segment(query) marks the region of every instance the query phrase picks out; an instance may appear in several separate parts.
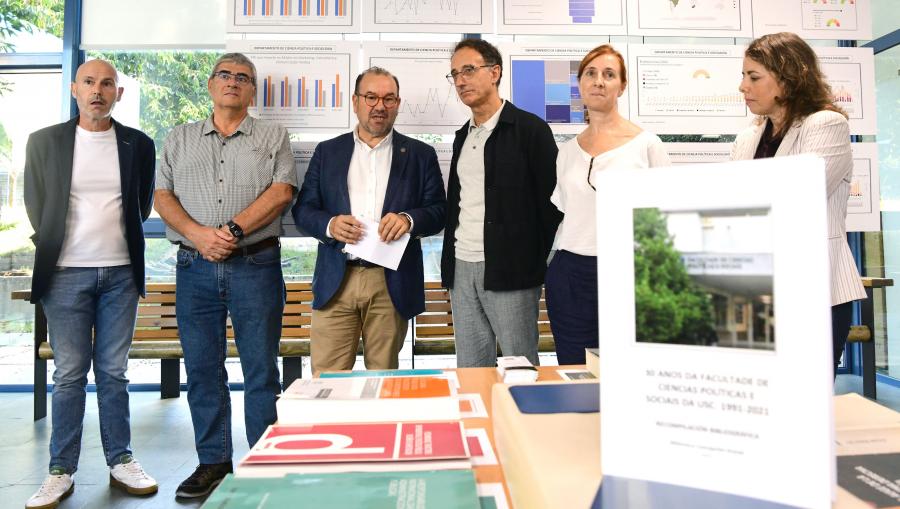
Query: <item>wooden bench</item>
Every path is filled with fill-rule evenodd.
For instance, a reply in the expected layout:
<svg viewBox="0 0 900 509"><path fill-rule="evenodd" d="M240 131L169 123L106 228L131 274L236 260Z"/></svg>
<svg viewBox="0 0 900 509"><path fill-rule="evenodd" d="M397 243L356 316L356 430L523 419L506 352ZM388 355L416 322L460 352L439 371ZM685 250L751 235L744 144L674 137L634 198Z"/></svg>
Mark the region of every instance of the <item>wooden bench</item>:
<svg viewBox="0 0 900 509"><path fill-rule="evenodd" d="M425 312L419 315L413 319L413 350L412 363L415 368L415 355L455 355L455 346L453 322L449 291L441 286L440 281L425 282ZM542 291L538 318L539 342L538 348L540 352L555 352L555 346L546 309L546 302Z"/></svg>
<svg viewBox="0 0 900 509"><path fill-rule="evenodd" d="M149 283L147 287L147 295L139 301L138 316L129 358L134 359L161 359L161 371L160 386L162 398L178 397L180 393L180 360L183 356L175 314L175 283ZM309 355L309 341L312 297L311 282L290 282L286 284L287 296L282 323L282 331L279 353L283 360L282 373L285 388L302 374L302 357ZM34 421L46 417L47 387L47 360L53 358L53 353L47 340L47 323L41 305L37 304L35 308L34 339L35 346L34 385ZM234 339L234 333L229 319L227 325L227 357L238 357ZM13 292L12 299L30 299L30 291Z"/></svg>
<svg viewBox="0 0 900 509"><path fill-rule="evenodd" d="M866 299L861 301L861 307L860 320L862 325L852 326L848 338L848 342L860 342L862 357L861 361L863 384L863 396L875 400L877 395L876 388L876 371L874 337L874 306L873 295L874 289L893 286L893 280L888 278L879 278L863 277L862 281L867 295Z"/></svg>

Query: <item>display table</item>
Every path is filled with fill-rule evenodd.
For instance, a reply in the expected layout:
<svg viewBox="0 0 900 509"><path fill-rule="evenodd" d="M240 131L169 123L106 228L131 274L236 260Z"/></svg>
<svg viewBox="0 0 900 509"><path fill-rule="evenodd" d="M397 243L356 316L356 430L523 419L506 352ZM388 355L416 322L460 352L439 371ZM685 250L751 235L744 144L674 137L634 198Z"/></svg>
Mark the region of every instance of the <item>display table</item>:
<svg viewBox="0 0 900 509"><path fill-rule="evenodd" d="M503 469L512 507L517 509L559 507L576 508L590 507L602 477L600 462L600 414L563 413L559 414L524 414L519 411L507 385L497 384L493 388L491 399L494 428L494 441ZM855 394L835 396L835 421L839 455L900 452L900 413L894 411ZM868 509L872 507L839 486L834 509ZM856 440L855 445L848 445L852 436L874 438L870 440ZM551 380L551 376L544 371L551 368L542 368L542 377L538 380Z"/></svg>

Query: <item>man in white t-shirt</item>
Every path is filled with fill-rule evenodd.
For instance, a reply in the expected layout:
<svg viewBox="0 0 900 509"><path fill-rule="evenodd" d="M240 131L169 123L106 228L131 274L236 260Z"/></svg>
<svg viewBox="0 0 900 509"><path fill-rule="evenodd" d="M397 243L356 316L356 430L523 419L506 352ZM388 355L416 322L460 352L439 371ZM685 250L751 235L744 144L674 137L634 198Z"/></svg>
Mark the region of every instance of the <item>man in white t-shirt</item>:
<svg viewBox="0 0 900 509"><path fill-rule="evenodd" d="M80 66L70 90L78 105L79 115L67 122L33 132L27 143L25 170L25 206L33 228L35 249L31 302L43 305L55 362L49 473L39 490L26 502L26 508L54 507L75 490L73 477L78 465L85 408L87 375L93 364L99 412L101 441L110 473L110 484L131 494L144 495L156 493L158 485L132 456L126 369L139 296L144 293L144 240L142 223L151 213L155 171L155 150L153 141L140 131L119 124L111 118L111 111L122 96L115 68L103 60L92 60Z"/></svg>

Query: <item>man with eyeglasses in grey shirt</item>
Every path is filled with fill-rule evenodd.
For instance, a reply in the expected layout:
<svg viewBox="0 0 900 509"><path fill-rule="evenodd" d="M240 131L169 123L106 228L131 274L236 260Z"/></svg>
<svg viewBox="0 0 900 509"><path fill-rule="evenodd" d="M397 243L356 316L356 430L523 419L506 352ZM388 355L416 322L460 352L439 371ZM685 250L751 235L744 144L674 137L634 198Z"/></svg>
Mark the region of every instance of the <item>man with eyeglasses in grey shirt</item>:
<svg viewBox="0 0 900 509"><path fill-rule="evenodd" d="M166 139L157 172L155 206L167 226L166 237L178 245L176 275L176 313L187 376L188 394L199 464L194 473L178 486L176 496L189 498L206 496L232 468L231 409L224 360L226 356L226 319L230 316L244 376L244 407L247 442L252 446L276 419L275 400L281 389L277 361L285 296L280 255L281 215L292 201L296 191L296 173L287 131L282 126L248 116L248 108L256 93L256 68L244 54L230 53L219 58L207 82L214 113L205 120L175 127Z"/></svg>
<svg viewBox="0 0 900 509"><path fill-rule="evenodd" d="M495 366L498 342L504 356L525 356L534 364L538 364L538 337L537 322L541 289L546 270L546 262L561 215L549 199L556 183L556 144L549 126L536 115L519 109L499 96L498 88L502 73L502 56L492 44L479 39L465 39L457 44L451 58L449 80L455 87L461 101L472 110L472 119L456 132L447 192L448 200L441 268L443 286L450 289L458 367Z"/></svg>

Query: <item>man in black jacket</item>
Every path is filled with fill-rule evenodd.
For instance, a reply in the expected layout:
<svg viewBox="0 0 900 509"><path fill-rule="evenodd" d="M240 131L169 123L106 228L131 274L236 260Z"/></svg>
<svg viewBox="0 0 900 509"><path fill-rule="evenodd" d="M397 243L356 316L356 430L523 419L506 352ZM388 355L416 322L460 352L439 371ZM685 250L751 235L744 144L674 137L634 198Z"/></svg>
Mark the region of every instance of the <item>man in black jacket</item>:
<svg viewBox="0 0 900 509"><path fill-rule="evenodd" d="M556 183L555 165L557 149L550 127L537 116L519 109L499 96L498 87L502 74L502 61L499 51L487 41L466 38L457 44L451 59L451 72L446 77L455 86L461 101L472 110L472 119L456 132L448 188L448 206L441 267L443 285L451 290L458 367L495 366L498 341L504 355L521 355L538 365L538 304L546 268L546 262L561 215L549 200Z"/></svg>
<svg viewBox="0 0 900 509"><path fill-rule="evenodd" d="M72 493L79 456L86 395L87 374L93 364L99 409L101 441L110 473L110 484L133 494L155 494L158 485L131 455L127 371L128 352L134 330L138 297L144 293L144 243L142 223L151 213L155 170L155 149L152 140L140 131L123 126L111 118L111 112L124 90L118 86L116 70L106 61L93 60L80 66L70 89L80 111L78 118L34 132L27 142L25 170L25 206L34 231L35 252L31 301L42 305L48 321L49 337L55 360L49 473L39 490L26 502L26 508L55 507L59 500Z"/></svg>

